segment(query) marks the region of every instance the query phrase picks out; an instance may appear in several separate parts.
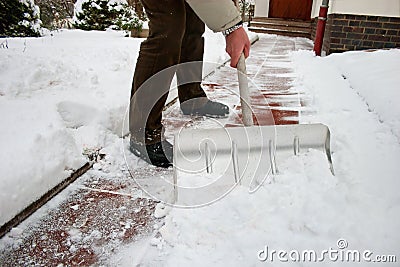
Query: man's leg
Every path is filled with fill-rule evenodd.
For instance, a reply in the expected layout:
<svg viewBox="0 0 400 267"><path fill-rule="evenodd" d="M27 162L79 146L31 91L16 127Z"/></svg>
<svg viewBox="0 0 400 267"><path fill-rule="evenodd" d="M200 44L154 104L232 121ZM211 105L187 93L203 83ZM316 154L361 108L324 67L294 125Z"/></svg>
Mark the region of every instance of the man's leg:
<svg viewBox="0 0 400 267"><path fill-rule="evenodd" d="M142 2L149 20L149 37L141 45L134 76L131 94L131 101L129 119L129 123L131 138L138 143L147 144L154 144L161 141L162 137L162 110L165 104L170 86L175 70L171 69L158 76L154 79L149 79L153 75L167 68L178 64L181 51L181 45L185 29L185 0L142 0Z"/></svg>
<svg viewBox="0 0 400 267"><path fill-rule="evenodd" d="M163 127L161 123L162 113L168 94L171 82L176 70L175 65L179 63L181 45L185 29L185 4L184 0L142 0L143 5L149 19L149 37L141 45L136 67L132 86L129 119L129 126L131 135L130 150L136 155L154 165L162 167L169 167L172 163L172 145L163 139Z"/></svg>
<svg viewBox="0 0 400 267"><path fill-rule="evenodd" d="M201 86L204 48L204 39L202 36L205 30L205 25L195 13L189 5L185 1L186 19L186 27L182 42L180 54L180 65L189 62L199 62L195 64L188 64L187 67L185 65L177 70L178 88L178 95L181 104L190 99L202 98L206 98L206 95ZM200 105L205 103L204 99L203 103L199 103ZM191 81L191 84L186 82Z"/></svg>
<svg viewBox="0 0 400 267"><path fill-rule="evenodd" d="M189 5L185 1L186 17L186 27L182 42L180 54L180 64L177 70L178 90L178 94L181 105L181 108L184 114L193 115L202 115L214 117L224 117L229 113L229 109L226 105L208 100L204 91L201 87L204 49L204 39L202 36L205 30L205 25L195 13ZM191 61L193 63L184 64Z"/></svg>

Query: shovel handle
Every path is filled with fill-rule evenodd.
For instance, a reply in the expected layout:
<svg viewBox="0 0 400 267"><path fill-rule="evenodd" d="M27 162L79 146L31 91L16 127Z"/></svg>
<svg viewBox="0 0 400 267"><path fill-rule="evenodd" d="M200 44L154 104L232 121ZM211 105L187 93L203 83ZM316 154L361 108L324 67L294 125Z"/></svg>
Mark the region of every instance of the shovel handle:
<svg viewBox="0 0 400 267"><path fill-rule="evenodd" d="M250 97L248 87L247 71L246 70L245 58L244 53L242 53L238 62L237 67L239 85L239 89L242 111L242 116L243 124L246 126L252 126L253 124L253 119L252 115Z"/></svg>

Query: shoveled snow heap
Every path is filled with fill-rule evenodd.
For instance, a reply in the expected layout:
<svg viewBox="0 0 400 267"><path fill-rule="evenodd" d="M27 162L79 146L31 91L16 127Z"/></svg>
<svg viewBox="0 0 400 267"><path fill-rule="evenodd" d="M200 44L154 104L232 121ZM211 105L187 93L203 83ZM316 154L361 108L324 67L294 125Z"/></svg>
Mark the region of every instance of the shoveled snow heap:
<svg viewBox="0 0 400 267"><path fill-rule="evenodd" d="M86 161L84 154L120 141L119 137L127 132L126 127L122 129L125 113L128 106L133 72L140 45L143 39L123 37L125 33L112 31L102 32L86 32L78 30L63 30L41 38L12 38L5 40L0 50L0 115L0 148L0 225L2 225L31 203L65 178L69 176L72 170L81 167ZM224 50L224 36L207 31L205 61L222 62L226 60L227 56Z"/></svg>

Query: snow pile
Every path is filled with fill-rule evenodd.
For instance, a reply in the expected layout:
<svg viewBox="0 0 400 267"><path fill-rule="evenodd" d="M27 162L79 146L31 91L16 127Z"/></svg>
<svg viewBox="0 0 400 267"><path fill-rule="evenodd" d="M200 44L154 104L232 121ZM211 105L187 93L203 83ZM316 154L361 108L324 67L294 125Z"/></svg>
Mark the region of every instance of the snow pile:
<svg viewBox="0 0 400 267"><path fill-rule="evenodd" d="M400 139L400 107L396 102L400 97L400 73L399 69L400 49L394 49L387 51L380 51L360 53L347 53L331 56L329 60L336 66L347 80L352 88L354 88L359 95L364 98L370 110L376 113L381 121L391 127L395 135Z"/></svg>
<svg viewBox="0 0 400 267"><path fill-rule="evenodd" d="M257 252L267 245L273 248L313 247L318 248L325 244L308 238L313 234L319 234L328 240L331 231L336 231L335 226L325 226L318 223L322 221L328 221L334 219L336 214L324 212L325 209L330 207L332 200L338 205L343 206L342 195L334 191L337 181L331 175L326 163L322 169L319 165L324 160L322 154L316 151L311 151L307 154L289 159L284 165L280 166L283 174L273 183L263 187L254 194L248 194L247 188L239 187L225 198L213 205L204 208L191 210L175 209L166 217L166 224L159 230L167 245L168 256L162 253L158 255L158 260L164 258L167 266L185 266L190 258L196 266L248 266L257 262ZM282 238L282 233L293 237L289 240ZM319 190L323 194L316 194ZM151 265L150 261L147 266Z"/></svg>
<svg viewBox="0 0 400 267"><path fill-rule="evenodd" d="M129 98L129 90L134 60L140 41L132 39L125 39L118 33L87 33L79 31L65 31L39 39L9 39L9 50L1 50L1 76L0 80L1 102L0 109L2 114L8 114L0 118L1 125L7 125L1 133L0 143L3 151L0 163L2 172L1 195L1 202L10 204L2 206L0 217L1 224L70 174L72 169L77 169L86 161L82 153L85 148L99 148L105 145L107 134L121 134L121 127L115 124L116 120L110 121L116 111L116 117L122 118Z"/></svg>
<svg viewBox="0 0 400 267"><path fill-rule="evenodd" d="M142 39L124 38L122 32L86 32L78 30L65 30L40 38L8 38L8 49L0 49L0 114L0 124L2 128L0 135L0 146L2 150L0 157L0 226L63 179L69 176L72 170L81 167L86 160L82 153L106 147L116 142L120 143L120 137L127 133L127 123L123 129L124 118L129 102L131 84L136 60ZM223 36L207 30L205 58L209 61L220 62L226 59Z"/></svg>

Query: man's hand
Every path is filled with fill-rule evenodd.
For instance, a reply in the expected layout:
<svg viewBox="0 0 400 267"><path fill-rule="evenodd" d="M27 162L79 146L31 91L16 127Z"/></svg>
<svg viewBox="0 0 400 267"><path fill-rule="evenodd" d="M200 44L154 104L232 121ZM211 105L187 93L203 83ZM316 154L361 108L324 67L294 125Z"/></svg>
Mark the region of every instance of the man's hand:
<svg viewBox="0 0 400 267"><path fill-rule="evenodd" d="M236 68L237 65L241 54L243 51L246 58L249 56L250 48L250 42L248 37L247 34L243 28L244 27L241 27L226 36L226 52L230 55L231 59L231 61L230 66Z"/></svg>

